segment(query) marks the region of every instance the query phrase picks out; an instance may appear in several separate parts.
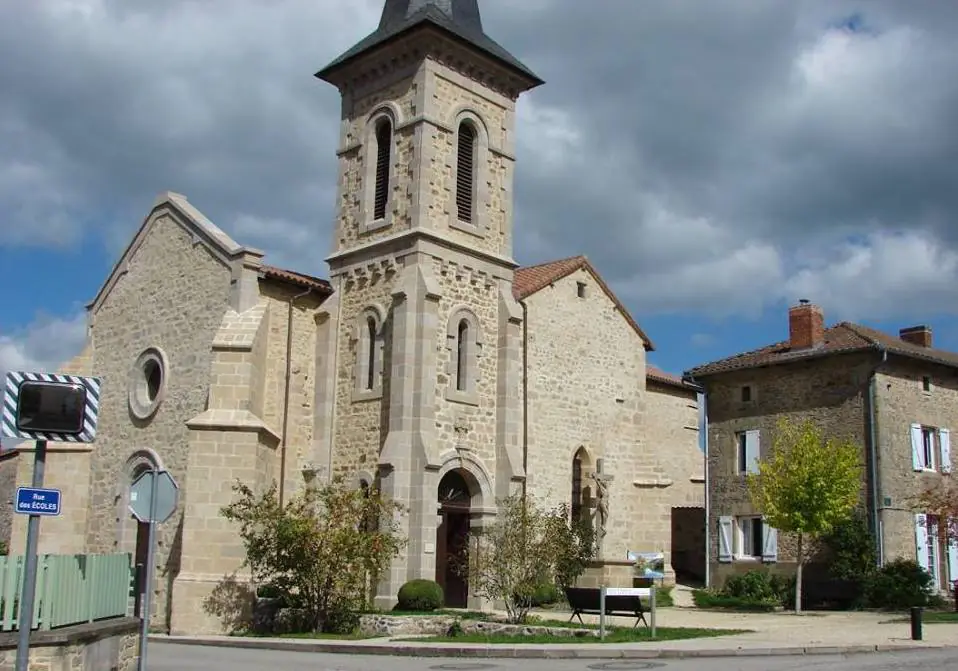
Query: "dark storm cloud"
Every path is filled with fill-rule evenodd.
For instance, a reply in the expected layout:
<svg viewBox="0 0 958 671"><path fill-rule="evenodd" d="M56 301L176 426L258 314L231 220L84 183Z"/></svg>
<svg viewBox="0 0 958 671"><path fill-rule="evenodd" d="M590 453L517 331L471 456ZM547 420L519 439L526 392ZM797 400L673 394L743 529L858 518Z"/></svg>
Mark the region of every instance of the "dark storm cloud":
<svg viewBox="0 0 958 671"><path fill-rule="evenodd" d="M637 311L702 309L747 313L799 291L823 295L837 307L889 311L880 294L856 295L864 282L877 291L891 278L909 287L908 303L940 299L958 311L958 304L923 267L951 268L958 231L955 220L958 144L951 126L958 113L957 3L736 0L522 0L480 0L487 32L548 81L519 103L515 254L523 263L586 252ZM375 27L380 0L302 0L246 1L51 0L0 5L0 59L13 65L0 71L0 212L10 224L0 231L0 245L65 241L85 222L122 247L159 190L178 189L238 240L267 249L271 260L323 273L333 216L340 106L337 92L310 74ZM889 273L888 263L910 264Z"/></svg>

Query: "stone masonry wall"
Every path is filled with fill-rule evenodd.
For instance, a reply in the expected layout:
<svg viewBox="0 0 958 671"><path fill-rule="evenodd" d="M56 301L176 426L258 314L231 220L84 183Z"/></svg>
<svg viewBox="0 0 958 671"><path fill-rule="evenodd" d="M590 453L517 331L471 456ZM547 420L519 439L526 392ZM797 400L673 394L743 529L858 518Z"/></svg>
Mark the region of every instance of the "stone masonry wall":
<svg viewBox="0 0 958 671"><path fill-rule="evenodd" d="M91 513L87 534L89 552L135 551L136 526L126 508L130 474L125 466L133 453L149 448L155 450L178 483L185 483L190 437L186 422L205 410L210 379L211 343L228 307L231 273L203 244L195 244L192 236L166 214L159 215L151 225L141 246L128 261L128 272L120 278L93 317L94 372L102 377L101 422L91 465ZM151 346L161 348L168 360L164 400L150 420L133 419L128 406L129 382L132 368L139 354ZM166 626L168 584L179 570L177 549L182 517L182 506L168 522L158 527L155 626Z"/></svg>
<svg viewBox="0 0 958 671"><path fill-rule="evenodd" d="M709 469L710 511L708 523L710 532L709 557L714 585L720 586L729 575L759 567L754 560L742 559L727 563L718 562L718 518L724 515L736 516L758 514L749 500L745 476L738 474L736 432L756 429L760 430L760 456L764 457L773 446L776 425L781 417L797 422L807 418L815 422L828 435L850 439L861 445L864 453L867 444L865 413L868 377L876 361L873 355L850 354L727 374L701 380L707 386L709 422ZM794 540L781 533L778 539L778 563L771 570L793 570L795 550ZM751 387L752 401L740 401L743 384ZM863 480L863 500L867 489Z"/></svg>
<svg viewBox="0 0 958 671"><path fill-rule="evenodd" d="M402 121L415 116L414 104L416 89L412 78L407 78L354 98L346 98L342 112L345 120L341 142L339 201L337 205L337 226L334 248L337 252L409 229L411 225L412 191L407 172L413 158L415 132L412 127L403 129ZM367 223L372 222L372 213L364 213L363 206L367 187L364 151L367 142L375 147L374 131L367 132L369 116L380 109L384 103L392 103L402 117L393 121L395 140L391 154L390 203L388 210L392 213L392 225L361 234L360 221L365 217ZM371 155L375 161L375 151Z"/></svg>
<svg viewBox="0 0 958 671"><path fill-rule="evenodd" d="M440 284L442 297L439 304L437 341L436 432L437 449L440 456L457 445L456 425L467 428L462 440L462 445L477 457L489 473L491 490L495 492L497 379L498 373L499 289L490 276L474 273L458 264L435 259L433 274ZM476 384L478 406L446 398L449 388L455 389L452 361L456 354L447 335L453 313L460 307L466 307L478 318L480 346ZM484 501L482 505L492 507L495 501ZM467 259L460 258L456 261L468 263Z"/></svg>
<svg viewBox="0 0 958 671"><path fill-rule="evenodd" d="M698 409L697 394L693 391L649 380L646 392L645 432L647 436L647 449L658 457L654 470L636 481L637 494L640 498L640 505L657 508L668 514L669 536L650 538L651 546L633 548L642 551L666 551L668 558L676 563L704 573L704 549L695 542L699 537L704 543L704 501L705 497L704 474L704 454L699 444Z"/></svg>
<svg viewBox="0 0 958 671"><path fill-rule="evenodd" d="M374 274L350 275L344 283L340 296L341 316L339 327L336 379L336 395L332 470L333 476L351 479L359 472L375 473L379 455L385 439L388 414L390 357L390 334L389 314L396 277L395 272ZM363 310L374 305L386 315L386 342L383 348L382 393L371 398L363 396L355 398L359 333L358 323Z"/></svg>
<svg viewBox="0 0 958 671"><path fill-rule="evenodd" d="M431 61L427 82L431 95L427 103L430 115L449 128L432 128L428 167L430 178L435 185L433 194L436 200L431 211L430 227L445 231L455 241L497 254L510 255L512 231L512 180L515 160L511 156L511 137L513 132L514 104L498 94L443 65ZM464 110L481 120L483 134L487 134L487 146L479 141L476 170L480 171L477 191L478 221L484 231L480 236L448 226L456 211L455 191L456 175L457 132L460 114Z"/></svg>
<svg viewBox="0 0 958 671"><path fill-rule="evenodd" d="M938 467L932 472L917 472L913 469L910 425L914 423L951 430L953 437L958 426L958 384L953 369L894 358L890 358L877 380L876 393L878 398L876 418L879 450L879 500L890 499L881 509L882 528L886 562L899 557L916 560L917 555L914 514L919 510L915 498L922 490L954 477L955 466L950 474L942 474L940 467L940 452L936 455ZM940 552L939 576L948 577L947 556L942 545ZM924 376L931 377L931 389L927 393L923 389ZM952 447L952 464L958 460Z"/></svg>
<svg viewBox="0 0 958 671"><path fill-rule="evenodd" d="M583 469L583 487L596 491L589 477L599 458L604 459L604 472L615 477L610 486L609 522L602 557L625 561L627 549L661 549L669 543L669 505L662 505L663 495L649 493L633 484L641 480L660 478L664 473L664 461L650 440L645 382L645 353L642 341L588 272L581 270L526 298L528 314L528 492L552 506L571 502L572 460L579 447L584 447L590 457ZM585 298L577 298L577 281L586 283Z"/></svg>

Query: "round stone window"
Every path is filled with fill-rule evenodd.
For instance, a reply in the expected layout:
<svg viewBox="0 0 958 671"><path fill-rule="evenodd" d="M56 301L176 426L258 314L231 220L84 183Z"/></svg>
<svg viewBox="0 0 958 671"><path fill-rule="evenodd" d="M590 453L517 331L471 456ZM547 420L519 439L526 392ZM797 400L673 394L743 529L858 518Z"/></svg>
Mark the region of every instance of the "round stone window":
<svg viewBox="0 0 958 671"><path fill-rule="evenodd" d="M140 419L147 419L153 415L159 406L163 399L165 388L167 371L166 358L163 352L157 348L150 348L143 352L136 361L131 372L131 377L129 387L129 403L132 414Z"/></svg>

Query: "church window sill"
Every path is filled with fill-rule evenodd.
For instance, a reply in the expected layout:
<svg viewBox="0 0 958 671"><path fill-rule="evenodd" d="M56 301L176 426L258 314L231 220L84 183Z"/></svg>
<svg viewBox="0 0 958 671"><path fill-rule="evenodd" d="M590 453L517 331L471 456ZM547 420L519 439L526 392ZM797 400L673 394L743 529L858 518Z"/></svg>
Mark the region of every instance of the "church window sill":
<svg viewBox="0 0 958 671"><path fill-rule="evenodd" d="M447 389L446 395L446 399L452 402L466 405L479 406L479 397L477 392L473 391L462 391L455 389Z"/></svg>
<svg viewBox="0 0 958 671"><path fill-rule="evenodd" d="M382 398L382 387L372 389L354 389L352 396L352 402L362 402L380 399Z"/></svg>

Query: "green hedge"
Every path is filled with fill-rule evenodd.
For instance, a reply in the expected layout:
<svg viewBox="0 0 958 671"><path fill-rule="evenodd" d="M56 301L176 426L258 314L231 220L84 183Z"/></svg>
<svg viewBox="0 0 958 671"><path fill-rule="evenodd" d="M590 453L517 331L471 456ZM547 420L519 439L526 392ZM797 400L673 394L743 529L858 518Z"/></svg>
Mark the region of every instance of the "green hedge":
<svg viewBox="0 0 958 671"><path fill-rule="evenodd" d="M692 591L693 601L696 607L706 609L726 609L746 611L767 612L775 610L781 606L779 600L758 600L728 595L718 591L701 589Z"/></svg>

